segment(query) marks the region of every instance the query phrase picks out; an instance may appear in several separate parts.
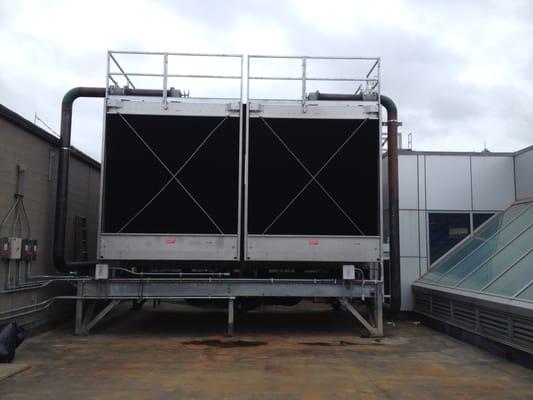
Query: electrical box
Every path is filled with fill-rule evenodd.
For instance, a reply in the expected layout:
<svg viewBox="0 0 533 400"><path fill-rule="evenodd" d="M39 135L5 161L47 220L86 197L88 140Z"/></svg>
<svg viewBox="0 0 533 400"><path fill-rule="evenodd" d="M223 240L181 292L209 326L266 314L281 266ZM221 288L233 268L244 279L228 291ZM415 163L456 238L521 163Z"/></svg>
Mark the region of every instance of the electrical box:
<svg viewBox="0 0 533 400"><path fill-rule="evenodd" d="M343 265L343 279L346 280L355 280L355 269L354 265Z"/></svg>
<svg viewBox="0 0 533 400"><path fill-rule="evenodd" d="M10 249L9 242L9 238L5 237L1 238L0 239L0 257L3 259L9 259L10 255Z"/></svg>
<svg viewBox="0 0 533 400"><path fill-rule="evenodd" d="M12 237L6 237L0 239L1 245L1 258L6 259L16 260L21 259L22 249L22 238Z"/></svg>
<svg viewBox="0 0 533 400"><path fill-rule="evenodd" d="M100 280L109 278L109 268L107 264L96 264L95 273L95 279Z"/></svg>
<svg viewBox="0 0 533 400"><path fill-rule="evenodd" d="M36 260L38 247L37 240L24 239L23 241L22 239L22 251L21 258L24 260L29 261Z"/></svg>
<svg viewBox="0 0 533 400"><path fill-rule="evenodd" d="M36 240L32 240L32 260L36 260L37 259L38 251L38 241Z"/></svg>

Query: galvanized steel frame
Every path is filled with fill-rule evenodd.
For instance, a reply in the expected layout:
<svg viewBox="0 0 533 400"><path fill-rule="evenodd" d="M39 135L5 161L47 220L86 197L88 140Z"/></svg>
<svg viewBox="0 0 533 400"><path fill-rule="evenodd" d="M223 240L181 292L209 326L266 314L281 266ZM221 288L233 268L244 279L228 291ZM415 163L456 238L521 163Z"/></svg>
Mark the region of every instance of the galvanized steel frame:
<svg viewBox="0 0 533 400"><path fill-rule="evenodd" d="M234 279L212 278L182 278L178 279L148 278L112 278L107 280L85 279L77 281L76 308L76 334L86 334L110 311L122 301L131 300L139 302L147 300L228 299L228 334L233 335L233 302L239 297L289 297L337 299L364 327L373 336L383 336L383 317L382 313L383 293L383 282L379 280L359 280L355 281L308 279ZM368 305L369 318L365 319L351 303L350 299L359 299ZM94 305L97 300L109 300L108 305L93 318ZM84 303L88 303L88 307L84 310Z"/></svg>

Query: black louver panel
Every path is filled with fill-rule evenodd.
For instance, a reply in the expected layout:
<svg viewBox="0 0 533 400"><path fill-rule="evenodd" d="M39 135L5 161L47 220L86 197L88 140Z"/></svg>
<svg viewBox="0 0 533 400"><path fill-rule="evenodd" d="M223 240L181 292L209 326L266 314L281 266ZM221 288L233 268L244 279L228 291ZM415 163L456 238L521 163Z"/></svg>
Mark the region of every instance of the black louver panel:
<svg viewBox="0 0 533 400"><path fill-rule="evenodd" d="M526 342L531 346L533 343L533 322L519 319L515 319L513 322L513 337L521 341Z"/></svg>
<svg viewBox="0 0 533 400"><path fill-rule="evenodd" d="M433 313L439 316L446 318L450 318L451 316L451 301L447 299L438 297L433 297L432 302L432 309Z"/></svg>
<svg viewBox="0 0 533 400"><path fill-rule="evenodd" d="M480 330L489 331L494 334L504 335L507 336L509 332L509 320L507 315L505 314L484 310L479 310L479 326Z"/></svg>
<svg viewBox="0 0 533 400"><path fill-rule="evenodd" d="M475 307L470 304L454 302L453 305L453 319L472 326L476 326L476 314Z"/></svg>

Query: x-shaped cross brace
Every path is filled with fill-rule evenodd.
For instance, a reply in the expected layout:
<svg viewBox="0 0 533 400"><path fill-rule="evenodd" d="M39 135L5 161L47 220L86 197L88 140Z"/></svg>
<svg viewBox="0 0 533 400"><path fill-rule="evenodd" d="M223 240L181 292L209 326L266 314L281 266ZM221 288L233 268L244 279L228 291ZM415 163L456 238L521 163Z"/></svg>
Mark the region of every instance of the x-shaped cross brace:
<svg viewBox="0 0 533 400"><path fill-rule="evenodd" d="M327 166L344 147L357 133L367 120L368 119L363 120L361 123L336 150L315 174L312 173L268 123L263 117L260 117L270 131L306 172L310 179L301 189L280 212L268 226L264 230L261 234L265 234L275 223L291 206L302 194L311 183L315 182L318 186L330 200L342 213L357 230L361 235L365 235L354 220L346 212L331 195L318 180L317 177Z"/></svg>
<svg viewBox="0 0 533 400"><path fill-rule="evenodd" d="M169 179L155 195L134 215L118 230L119 234L156 199L166 188L174 180L185 192L196 205L205 215L219 232L220 234L224 233L214 220L177 177L180 173L204 145L215 132L224 122L228 118L227 116L218 123L179 168L174 174L131 124L127 120L122 114L118 113L118 114L127 125L134 133L137 137L146 147L170 175Z"/></svg>

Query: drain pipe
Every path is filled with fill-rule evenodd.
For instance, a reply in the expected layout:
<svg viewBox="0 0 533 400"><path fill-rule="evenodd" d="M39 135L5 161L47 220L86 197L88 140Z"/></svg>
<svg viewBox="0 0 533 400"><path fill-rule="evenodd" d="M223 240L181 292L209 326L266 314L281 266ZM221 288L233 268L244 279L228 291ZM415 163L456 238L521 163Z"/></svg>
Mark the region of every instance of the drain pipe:
<svg viewBox="0 0 533 400"><path fill-rule="evenodd" d="M390 311L393 315L399 313L401 308L401 280L400 257L399 216L398 152L398 113L397 108L393 100L389 96L379 95L380 103L387 111L387 138L388 148L387 152L388 164L389 225L390 261L390 278L391 296ZM356 101L377 100L378 98L377 94L343 94L321 93L317 91L308 95L308 100Z"/></svg>
<svg viewBox="0 0 533 400"><path fill-rule="evenodd" d="M59 271L66 272L95 265L98 261L67 262L65 258L65 250L66 230L68 197L69 169L71 146L71 134L73 103L78 98L104 98L106 95L106 89L101 87L77 87L68 91L64 96L62 101L59 156L57 188L55 220L53 256L54 264ZM163 97L164 90L139 89L121 88L109 87L109 94L121 95ZM182 97L183 93L179 90L172 88L167 90L167 97Z"/></svg>

